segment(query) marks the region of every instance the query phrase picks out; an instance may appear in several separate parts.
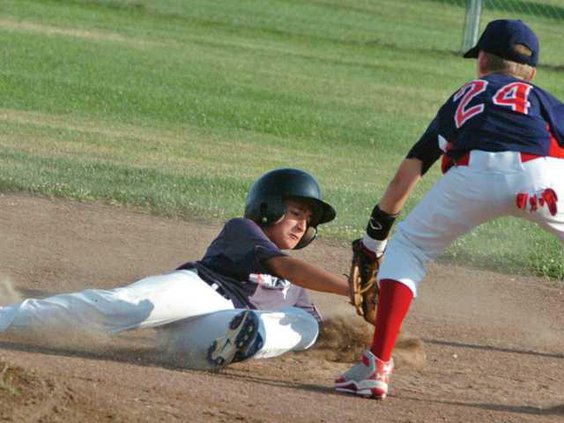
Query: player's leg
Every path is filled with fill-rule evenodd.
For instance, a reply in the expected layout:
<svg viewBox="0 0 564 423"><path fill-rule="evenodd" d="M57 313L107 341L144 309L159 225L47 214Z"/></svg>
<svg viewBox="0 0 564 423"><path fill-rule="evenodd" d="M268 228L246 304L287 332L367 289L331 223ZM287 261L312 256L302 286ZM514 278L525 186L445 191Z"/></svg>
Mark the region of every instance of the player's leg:
<svg viewBox="0 0 564 423"><path fill-rule="evenodd" d="M232 301L225 298L212 288L198 276L197 272L189 270L181 270L162 275L149 277L117 290L118 297L127 299L132 298L136 301L148 301L152 306L150 313L139 322L134 321L129 325L121 325L119 331L127 329L155 327L160 326L176 321L206 314L221 310L230 310L234 309Z"/></svg>
<svg viewBox="0 0 564 423"><path fill-rule="evenodd" d="M75 293L62 294L42 299L28 299L16 304L0 308L0 331L28 332L33 331L43 332L67 330L76 332L89 331L107 333L115 333L127 329L158 326L185 318L220 310L233 308L232 303L221 296L198 277L196 273L189 271L178 271L167 274L149 277L127 286L108 290L90 289Z"/></svg>
<svg viewBox="0 0 564 423"><path fill-rule="evenodd" d="M257 311L261 322L261 326L264 330L264 346L255 356L255 358L265 358L274 357L290 351L301 351L310 348L315 342L319 334L319 325L316 319L309 313L299 308L293 307L286 307L277 311Z"/></svg>
<svg viewBox="0 0 564 423"><path fill-rule="evenodd" d="M388 246L379 275L380 291L373 342L370 349L363 354L362 361L336 380L335 386L338 391L384 399L388 392L389 377L393 367L391 355L404 319L416 294L418 285L426 275L428 262L436 257L457 238L483 222L506 213L496 198L497 185L503 183L503 179L498 179L493 175L471 167L458 167L452 169L440 180L434 186L398 227Z"/></svg>
<svg viewBox="0 0 564 423"><path fill-rule="evenodd" d="M175 356L177 363L189 368L200 369L213 369L250 358L265 358L274 357L290 351L305 350L313 345L319 333L319 327L315 318L299 308L289 307L276 311L254 310L227 310L177 322L158 329L159 345Z"/></svg>

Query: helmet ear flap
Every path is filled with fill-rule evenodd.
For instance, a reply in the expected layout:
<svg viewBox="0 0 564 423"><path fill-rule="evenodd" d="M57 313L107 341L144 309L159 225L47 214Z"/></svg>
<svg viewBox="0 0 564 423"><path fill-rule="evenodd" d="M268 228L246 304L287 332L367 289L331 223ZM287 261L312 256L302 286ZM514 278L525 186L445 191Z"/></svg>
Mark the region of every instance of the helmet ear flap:
<svg viewBox="0 0 564 423"><path fill-rule="evenodd" d="M268 214L267 216L268 208L268 203L264 201L260 203L259 211L260 221L260 225L265 225L269 223L268 220Z"/></svg>
<svg viewBox="0 0 564 423"><path fill-rule="evenodd" d="M300 249L305 247L308 245L316 238L317 234L317 227L311 226L309 226L304 234L298 243L294 248L294 250Z"/></svg>
<svg viewBox="0 0 564 423"><path fill-rule="evenodd" d="M261 220L265 226L269 226L274 224L284 217L286 210L286 208L282 198L274 197L276 198L270 198L264 203L264 214Z"/></svg>
<svg viewBox="0 0 564 423"><path fill-rule="evenodd" d="M281 219L285 213L285 206L281 198L266 196L261 201L247 204L245 211L245 217L249 218L264 227L272 225Z"/></svg>

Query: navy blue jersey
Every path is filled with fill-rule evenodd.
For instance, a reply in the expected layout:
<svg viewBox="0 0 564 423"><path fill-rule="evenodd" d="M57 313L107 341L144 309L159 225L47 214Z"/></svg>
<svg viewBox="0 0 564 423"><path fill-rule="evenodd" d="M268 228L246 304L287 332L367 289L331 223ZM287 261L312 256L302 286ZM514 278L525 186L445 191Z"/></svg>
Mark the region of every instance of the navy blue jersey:
<svg viewBox="0 0 564 423"><path fill-rule="evenodd" d="M264 261L274 257L286 255L265 235L263 231L254 221L244 218L236 218L228 221L219 234L211 243L202 259L196 262L187 262L178 269L196 269L200 277L211 285L216 284L233 301L236 307L247 307L257 309L275 309L287 306L296 306L304 309L319 319L321 318L309 299L306 290L287 281L270 274L264 265Z"/></svg>
<svg viewBox="0 0 564 423"><path fill-rule="evenodd" d="M236 218L228 221L219 234L210 244L204 256L200 261L205 266L228 277L242 281L248 280L250 274L261 273L268 273L262 262L273 257L285 255L264 233L262 229L252 220L244 218Z"/></svg>
<svg viewBox="0 0 564 423"><path fill-rule="evenodd" d="M439 111L423 135L408 153L407 158L419 158L423 163L423 174L443 154L455 160L471 150L480 150L492 152L507 151L517 151L534 155L564 157L564 104L547 92L528 82L503 74L491 74L484 77L468 82L452 95Z"/></svg>

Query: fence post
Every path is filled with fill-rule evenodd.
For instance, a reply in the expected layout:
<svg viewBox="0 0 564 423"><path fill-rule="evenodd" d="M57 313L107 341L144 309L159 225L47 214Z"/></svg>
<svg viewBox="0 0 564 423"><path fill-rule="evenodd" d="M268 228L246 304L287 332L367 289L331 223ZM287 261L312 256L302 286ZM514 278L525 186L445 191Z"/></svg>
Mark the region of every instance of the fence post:
<svg viewBox="0 0 564 423"><path fill-rule="evenodd" d="M463 53L470 49L477 43L478 37L480 20L482 5L482 0L467 0L466 14L465 19L463 38L462 47L461 49Z"/></svg>

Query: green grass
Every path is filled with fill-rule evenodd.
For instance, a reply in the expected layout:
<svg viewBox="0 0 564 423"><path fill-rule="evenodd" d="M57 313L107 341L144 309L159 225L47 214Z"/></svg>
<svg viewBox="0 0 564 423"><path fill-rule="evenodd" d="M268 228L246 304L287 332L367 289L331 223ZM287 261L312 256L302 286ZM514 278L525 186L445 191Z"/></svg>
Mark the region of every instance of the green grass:
<svg viewBox="0 0 564 423"><path fill-rule="evenodd" d="M14 381L15 372L17 372L17 369L11 370L7 363L0 362L0 366L2 366L2 370L0 372L0 391L5 391L11 396L16 396L20 395L20 390L15 386Z"/></svg>
<svg viewBox="0 0 564 423"><path fill-rule="evenodd" d="M246 189L259 174L274 167L290 166L308 169L319 178L327 199L338 209L337 221L321 229L322 236L348 240L361 234L369 214L403 156L450 93L474 75L474 64L458 56L464 11L459 1L286 0L192 1L77 0L47 1L7 0L0 5L0 92L0 189L133 205L164 215L192 218L223 219L241 214ZM564 254L561 245L543 232L523 222L508 219L491 223L464 237L445 253L444 258L476 266L528 272L564 278ZM546 66L540 68L538 83L564 99L564 75L559 70L560 46L564 31L555 29L554 19L524 17L541 35ZM406 213L440 175L434 168L419 186L406 208Z"/></svg>

